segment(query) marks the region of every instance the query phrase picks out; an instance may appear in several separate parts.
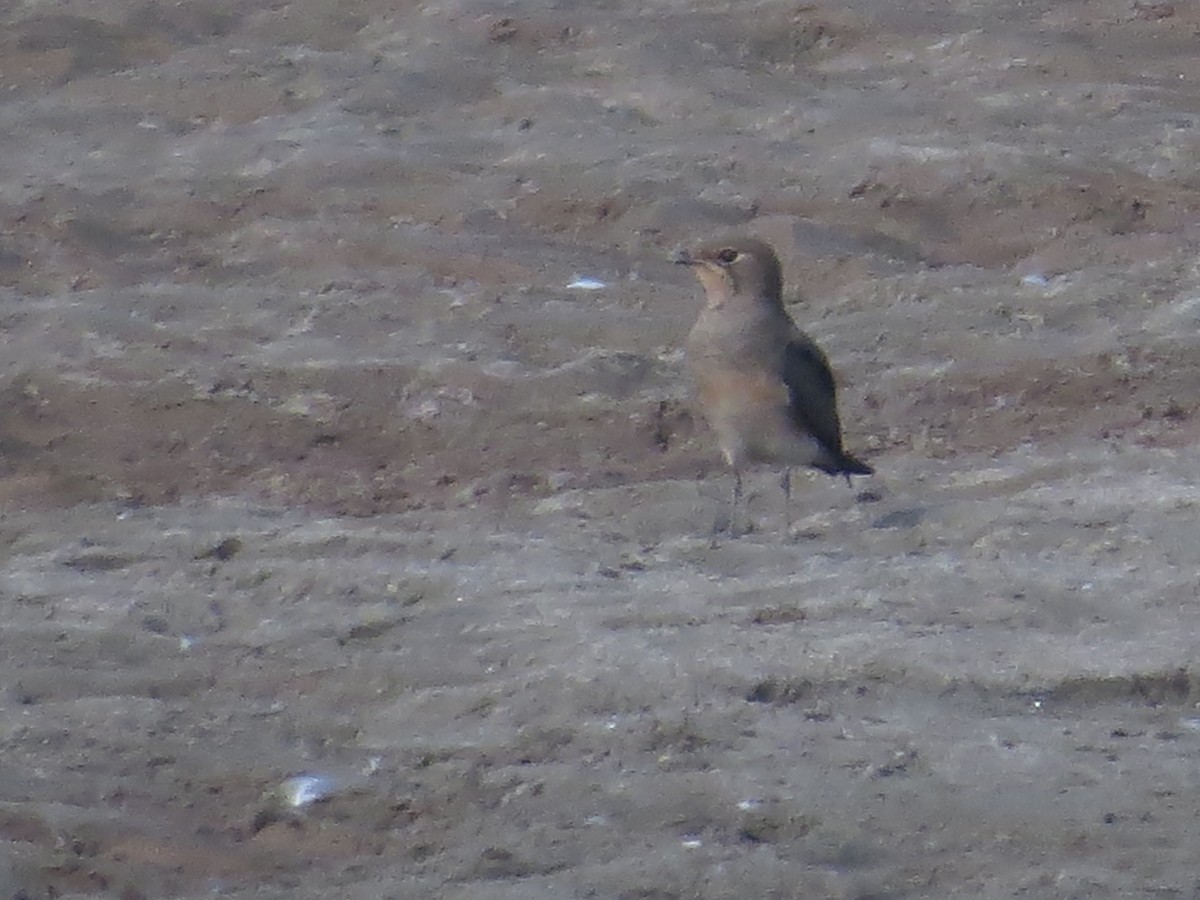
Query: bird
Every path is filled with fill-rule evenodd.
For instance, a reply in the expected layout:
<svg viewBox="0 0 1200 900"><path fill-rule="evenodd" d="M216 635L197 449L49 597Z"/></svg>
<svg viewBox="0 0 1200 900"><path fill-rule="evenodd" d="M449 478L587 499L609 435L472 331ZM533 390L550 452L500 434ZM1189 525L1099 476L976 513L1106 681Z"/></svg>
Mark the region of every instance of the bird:
<svg viewBox="0 0 1200 900"><path fill-rule="evenodd" d="M772 246L754 237L734 237L710 241L676 254L674 262L690 266L705 291L706 302L685 342L685 357L696 401L716 436L721 453L734 475L731 522L735 520L742 493L742 472L756 463L781 467L788 531L790 526L791 467L807 466L834 476L871 475L875 469L845 450L837 407L835 378L826 354L812 338L799 329L783 305L781 265Z"/></svg>

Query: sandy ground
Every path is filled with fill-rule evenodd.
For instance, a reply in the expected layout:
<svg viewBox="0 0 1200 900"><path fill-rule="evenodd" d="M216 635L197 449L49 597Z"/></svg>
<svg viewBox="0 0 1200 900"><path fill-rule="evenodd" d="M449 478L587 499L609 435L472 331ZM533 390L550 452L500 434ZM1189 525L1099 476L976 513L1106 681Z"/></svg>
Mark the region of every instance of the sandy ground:
<svg viewBox="0 0 1200 900"><path fill-rule="evenodd" d="M0 526L5 627L0 632L0 897L547 898L1197 897L1200 893L1200 484L1200 56L1200 11L1179 0L998 0L620 4L33 0L0 6ZM853 487L821 476L797 478L789 531L774 473L751 479L749 536L713 539L731 483L681 381L681 343L699 306L698 285L667 259L676 246L732 230L769 238L784 257L792 314L824 344L839 371L848 444L879 470Z"/></svg>

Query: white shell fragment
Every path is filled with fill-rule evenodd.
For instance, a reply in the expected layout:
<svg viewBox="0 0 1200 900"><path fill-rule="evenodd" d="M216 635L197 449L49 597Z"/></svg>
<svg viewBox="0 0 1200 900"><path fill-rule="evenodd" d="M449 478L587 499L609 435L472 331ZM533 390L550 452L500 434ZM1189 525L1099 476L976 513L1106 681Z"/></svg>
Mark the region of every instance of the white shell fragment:
<svg viewBox="0 0 1200 900"><path fill-rule="evenodd" d="M284 779L272 793L276 801L284 807L299 810L340 793L356 791L365 788L368 779L380 770L380 757L370 757L359 771L340 775L320 773L303 773Z"/></svg>
<svg viewBox="0 0 1200 900"><path fill-rule="evenodd" d="M599 279L585 276L577 276L566 286L570 289L585 290L601 290L607 287L607 283Z"/></svg>
<svg viewBox="0 0 1200 900"><path fill-rule="evenodd" d="M338 786L334 779L325 775L302 774L284 780L278 790L278 795L284 804L295 809L303 808L313 803L327 798L337 792Z"/></svg>

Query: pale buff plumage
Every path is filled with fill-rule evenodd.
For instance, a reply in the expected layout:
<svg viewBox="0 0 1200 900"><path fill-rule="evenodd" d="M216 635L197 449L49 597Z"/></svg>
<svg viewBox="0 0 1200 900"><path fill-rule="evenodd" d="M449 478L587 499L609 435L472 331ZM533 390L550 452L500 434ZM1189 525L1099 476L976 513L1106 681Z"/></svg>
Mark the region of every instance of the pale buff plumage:
<svg viewBox="0 0 1200 900"><path fill-rule="evenodd" d="M871 474L874 469L844 450L833 374L826 356L812 338L799 330L783 306L781 268L772 247L755 238L735 238L707 243L679 255L676 261L691 266L704 288L707 301L686 341L687 362L699 406L716 434L722 454L734 473L734 508L740 498L742 470L757 464L782 467L785 490L790 494L790 467L807 466L835 475Z"/></svg>

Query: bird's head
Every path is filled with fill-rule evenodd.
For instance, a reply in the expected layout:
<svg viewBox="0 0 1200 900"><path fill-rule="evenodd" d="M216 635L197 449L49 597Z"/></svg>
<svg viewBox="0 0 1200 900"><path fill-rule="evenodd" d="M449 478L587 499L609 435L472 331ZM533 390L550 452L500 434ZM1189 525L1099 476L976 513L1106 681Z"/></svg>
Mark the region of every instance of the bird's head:
<svg viewBox="0 0 1200 900"><path fill-rule="evenodd" d="M733 297L747 297L781 304L782 280L780 263L773 249L763 241L752 238L732 238L707 242L691 250L681 250L674 259L677 263L691 266L707 293L709 306L719 306Z"/></svg>

